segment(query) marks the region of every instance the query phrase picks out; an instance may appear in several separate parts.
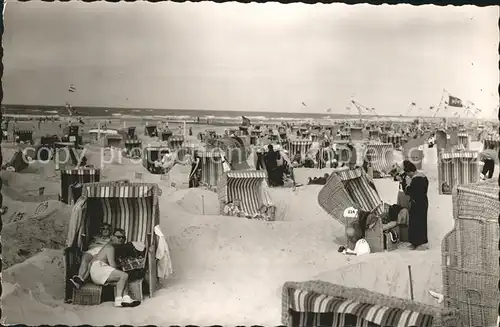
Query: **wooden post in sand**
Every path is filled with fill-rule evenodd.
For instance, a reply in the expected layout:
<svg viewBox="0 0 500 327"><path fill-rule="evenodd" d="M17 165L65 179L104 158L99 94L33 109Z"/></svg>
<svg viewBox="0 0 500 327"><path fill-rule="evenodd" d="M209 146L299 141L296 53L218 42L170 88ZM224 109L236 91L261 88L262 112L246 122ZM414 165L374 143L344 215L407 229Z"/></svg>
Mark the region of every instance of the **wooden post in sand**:
<svg viewBox="0 0 500 327"><path fill-rule="evenodd" d="M202 215L205 215L204 202L204 197L205 196L201 195L202 207Z"/></svg>
<svg viewBox="0 0 500 327"><path fill-rule="evenodd" d="M123 127L125 130L126 126L126 121L123 121Z"/></svg>
<svg viewBox="0 0 500 327"><path fill-rule="evenodd" d="M409 278L410 288L410 297L413 302L414 299L413 284L411 268L411 265L408 265Z"/></svg>

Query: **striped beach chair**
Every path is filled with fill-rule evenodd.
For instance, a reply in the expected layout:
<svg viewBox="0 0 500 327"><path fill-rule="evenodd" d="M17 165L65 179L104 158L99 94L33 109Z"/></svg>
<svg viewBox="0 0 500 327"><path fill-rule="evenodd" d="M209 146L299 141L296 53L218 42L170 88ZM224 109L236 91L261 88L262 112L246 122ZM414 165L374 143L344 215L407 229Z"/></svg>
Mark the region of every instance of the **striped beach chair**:
<svg viewBox="0 0 500 327"><path fill-rule="evenodd" d="M76 148L74 142L55 142L54 144L55 148L55 152L53 158L55 162L55 170L66 169L71 169L75 167L79 164L80 154Z"/></svg>
<svg viewBox="0 0 500 327"><path fill-rule="evenodd" d="M312 141L306 140L290 140L288 144L288 150L291 156L293 157L296 153L300 153L303 157L309 152L312 146Z"/></svg>
<svg viewBox="0 0 500 327"><path fill-rule="evenodd" d="M346 141L351 139L351 137L350 133L346 132L341 132L340 134L340 138L341 140L345 140Z"/></svg>
<svg viewBox="0 0 500 327"><path fill-rule="evenodd" d="M351 127L350 130L350 139L353 141L359 141L363 140L363 131L362 127Z"/></svg>
<svg viewBox="0 0 500 327"><path fill-rule="evenodd" d="M381 215L387 212L390 205L383 203L374 185L370 180L365 172L362 168L348 169L335 169L328 179L325 185L320 191L318 195L318 203L324 210L336 220L345 226L347 220L343 217L343 213L346 208L353 207L365 211L372 212L377 215ZM366 230L365 238L369 244L372 252L381 252L389 248L384 239L384 231L381 219L370 229Z"/></svg>
<svg viewBox="0 0 500 327"><path fill-rule="evenodd" d="M211 188L217 187L219 181L223 173L223 167L222 163L224 159L223 153L216 151L202 151L198 152L200 157L201 171L201 178L200 185L213 189Z"/></svg>
<svg viewBox="0 0 500 327"><path fill-rule="evenodd" d="M168 143L170 148L175 151L181 148L182 148L183 144L185 140L183 135L172 135L169 139Z"/></svg>
<svg viewBox="0 0 500 327"><path fill-rule="evenodd" d="M388 133L386 132L380 132L379 134L380 142L385 143L389 143L388 140Z"/></svg>
<svg viewBox="0 0 500 327"><path fill-rule="evenodd" d="M262 206L270 207L274 207L271 200L268 190L267 177L265 171L231 171L223 174L217 186L217 191L220 204L220 212L222 216L224 213L224 208L227 203L238 201L241 203L241 210L250 215L257 214ZM275 210L273 210L273 216L271 217L274 221L274 216Z"/></svg>
<svg viewBox="0 0 500 327"><path fill-rule="evenodd" d="M439 193L444 194L451 195L454 188L459 185L475 183L479 181L479 162L478 157L479 153L475 151L468 151L452 152L442 151L438 153L438 179Z"/></svg>
<svg viewBox="0 0 500 327"><path fill-rule="evenodd" d="M158 132L157 131L157 125L148 125L146 126L145 127L144 134L147 136L152 137L156 137Z"/></svg>
<svg viewBox="0 0 500 327"><path fill-rule="evenodd" d="M124 146L127 151L127 152L131 152L132 150L137 149L140 151L142 147L142 141L138 140L139 139L136 139L132 140L125 140L124 142Z"/></svg>
<svg viewBox="0 0 500 327"><path fill-rule="evenodd" d="M124 139L122 135L118 134L109 134L104 137L104 145L105 147L122 148L124 144Z"/></svg>
<svg viewBox="0 0 500 327"><path fill-rule="evenodd" d="M384 174L388 174L391 169L392 169L394 162L393 156L394 148L392 143L366 143L365 156L366 160L370 163L373 168L374 172L378 172Z"/></svg>
<svg viewBox="0 0 500 327"><path fill-rule="evenodd" d="M66 204L74 204L74 199L72 193L72 185L79 183L94 183L100 181L100 169L80 168L76 169L64 169L60 171L61 185L60 201Z"/></svg>
<svg viewBox="0 0 500 327"><path fill-rule="evenodd" d="M458 135L458 144L464 149L469 149L470 143L469 138L469 134L465 131L459 131L457 137Z"/></svg>
<svg viewBox="0 0 500 327"><path fill-rule="evenodd" d="M495 150L496 151L498 152L500 148L500 138L498 135L492 136L494 135L488 135L483 141L483 150L484 150L488 149L490 145L493 145Z"/></svg>
<svg viewBox="0 0 500 327"><path fill-rule="evenodd" d="M409 327L453 327L460 326L458 313L454 310L431 306L409 300L397 298L359 288L351 288L322 281L317 280L301 282L286 282L283 287L282 296L282 324L288 327L315 327L332 326L345 327L349 326L364 327L384 327L388 326Z"/></svg>
<svg viewBox="0 0 500 327"><path fill-rule="evenodd" d="M239 126L240 135L247 136L249 135L249 131L248 130L249 126Z"/></svg>
<svg viewBox="0 0 500 327"><path fill-rule="evenodd" d="M369 132L369 136L370 138L375 140L380 138L380 131L377 129L370 129Z"/></svg>
<svg viewBox="0 0 500 327"><path fill-rule="evenodd" d="M167 141L172 137L173 133L171 130L167 129L167 130L162 131L160 136L160 140L163 141Z"/></svg>
<svg viewBox="0 0 500 327"><path fill-rule="evenodd" d="M33 144L33 131L29 130L15 130L13 133L16 144L17 143Z"/></svg>
<svg viewBox="0 0 500 327"><path fill-rule="evenodd" d="M147 278L129 284L130 297L142 301L144 292L151 298L157 287L157 260L155 256L158 240L154 232L155 226L159 225L159 205L158 200L161 192L156 184L132 183L125 181L119 182L111 182L91 183L83 185L82 194L73 207L70 219L65 252L66 274L65 300L74 304L87 305L96 305L107 300L113 300L113 286L99 286L89 282L85 284L78 290L74 289L69 281L71 277L78 273L82 254L88 247L93 237L98 234L99 226L103 223L108 223L114 228L124 228L128 242L141 242L145 245L146 260L145 269Z"/></svg>
<svg viewBox="0 0 500 327"><path fill-rule="evenodd" d="M387 143L392 143L395 148L399 148L402 144L401 140L402 138L402 137L399 133L395 133L391 135L388 135L387 138Z"/></svg>
<svg viewBox="0 0 500 327"><path fill-rule="evenodd" d="M160 168L155 166L155 162L161 158L169 149L167 147L157 146L148 146L143 149L142 154L142 164L150 173L157 174L161 174L163 170Z"/></svg>

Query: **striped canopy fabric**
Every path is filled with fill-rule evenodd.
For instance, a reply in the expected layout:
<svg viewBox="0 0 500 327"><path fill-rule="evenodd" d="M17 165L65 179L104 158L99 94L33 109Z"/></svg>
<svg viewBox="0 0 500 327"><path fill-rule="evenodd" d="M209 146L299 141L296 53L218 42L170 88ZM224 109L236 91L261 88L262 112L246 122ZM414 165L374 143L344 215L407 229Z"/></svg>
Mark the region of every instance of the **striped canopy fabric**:
<svg viewBox="0 0 500 327"><path fill-rule="evenodd" d="M223 167L222 163L223 159L223 154L217 151L206 151L202 152L199 152L201 168L201 185L212 187L216 187L223 173Z"/></svg>
<svg viewBox="0 0 500 327"><path fill-rule="evenodd" d="M483 149L488 149L490 145L493 145L495 150L495 151L499 151L500 147L500 140L498 137L490 136L483 140Z"/></svg>
<svg viewBox="0 0 500 327"><path fill-rule="evenodd" d="M169 139L173 134L174 133L170 130L166 130L162 132L160 137L162 141L168 141Z"/></svg>
<svg viewBox="0 0 500 327"><path fill-rule="evenodd" d="M21 141L26 143L28 142L33 143L33 131L29 130L15 130L13 133L13 135L17 136L16 142L21 142Z"/></svg>
<svg viewBox="0 0 500 327"><path fill-rule="evenodd" d="M81 169L65 169L60 171L61 177L61 188L60 201L67 204L73 204L73 198L71 188L72 185L76 183L94 183L100 181L100 169L79 168Z"/></svg>
<svg viewBox="0 0 500 327"><path fill-rule="evenodd" d="M125 148L128 150L130 150L134 148L141 148L142 144L142 141L138 140L125 140L124 143Z"/></svg>
<svg viewBox="0 0 500 327"><path fill-rule="evenodd" d="M269 206L272 205L268 191L267 176L264 171L232 171L224 173L219 182L217 189L221 207L221 213L223 212L225 204L237 200L239 200L241 204L241 209L245 212L252 215L259 212L259 208L263 205Z"/></svg>
<svg viewBox="0 0 500 327"><path fill-rule="evenodd" d="M388 135L387 137L387 141L388 143L392 143L394 147L399 147L402 143L402 138L400 134L394 134L392 135Z"/></svg>
<svg viewBox="0 0 500 327"><path fill-rule="evenodd" d="M438 185L440 194L451 194L453 188L459 185L466 184L475 183L479 181L479 169L478 152L472 151L463 151L459 152L440 152L438 156L438 178L439 182Z"/></svg>
<svg viewBox="0 0 500 327"><path fill-rule="evenodd" d="M289 308L291 315L291 321L289 326L298 327L306 326L311 327L329 326L342 327L346 326L373 327L387 326L396 327L423 327L432 326L434 317L431 315L424 314L416 311L408 310L382 305L376 305L368 303L364 303L340 297L326 295L306 290L294 289L289 289Z"/></svg>
<svg viewBox="0 0 500 327"><path fill-rule="evenodd" d="M176 150L182 147L184 142L184 136L180 135L171 135L169 139L169 145L171 149Z"/></svg>
<svg viewBox="0 0 500 327"><path fill-rule="evenodd" d="M349 133L344 132L340 133L340 136L341 140L350 140L351 136L351 134Z"/></svg>
<svg viewBox="0 0 500 327"><path fill-rule="evenodd" d="M297 152L301 154L303 156L311 149L312 145L312 141L306 140L290 140L288 144L288 150L291 156L295 155Z"/></svg>
<svg viewBox="0 0 500 327"><path fill-rule="evenodd" d="M365 158L370 162L372 166L374 171L380 172L387 173L391 170L394 163L393 154L394 149L392 143L370 143L366 145Z"/></svg>
<svg viewBox="0 0 500 327"><path fill-rule="evenodd" d="M357 168L350 170L345 170L337 172L337 174L342 182L347 192L355 204L356 203L363 211L372 211L377 214L382 214L384 208L382 205L382 201L374 185L370 180L362 168Z"/></svg>
<svg viewBox="0 0 500 327"><path fill-rule="evenodd" d="M138 241L148 243L147 235L152 233L154 226L159 223L159 211L158 202L159 190L156 184L131 183L119 182L104 182L102 183L90 183L83 186L82 195L74 205L70 220L67 241L67 246L77 246L83 250L89 245L91 237L97 234L99 226L102 222L109 223L114 228L124 228L128 241Z"/></svg>

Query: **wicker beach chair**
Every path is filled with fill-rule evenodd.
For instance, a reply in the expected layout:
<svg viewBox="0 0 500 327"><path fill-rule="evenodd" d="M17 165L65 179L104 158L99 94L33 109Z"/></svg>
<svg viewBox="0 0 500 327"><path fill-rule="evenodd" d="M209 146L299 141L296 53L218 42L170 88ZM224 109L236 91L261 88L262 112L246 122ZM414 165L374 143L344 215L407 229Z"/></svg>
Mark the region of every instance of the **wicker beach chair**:
<svg viewBox="0 0 500 327"><path fill-rule="evenodd" d="M272 203L268 190L267 177L265 171L231 171L223 174L218 184L217 189L220 205L220 212L223 216L225 205L230 202L239 201L241 205L241 210L251 215L259 213L262 206L271 207L271 219L274 220L276 208Z"/></svg>
<svg viewBox="0 0 500 327"><path fill-rule="evenodd" d="M71 169L77 166L79 163L80 154L76 148L74 142L55 142L54 145L55 149L54 150L55 152L53 158L55 161L55 166L56 170L61 169Z"/></svg>
<svg viewBox="0 0 500 327"><path fill-rule="evenodd" d="M488 149L490 145L492 145L494 146L494 150L498 152L500 148L500 140L497 134L496 136L488 135L483 141L483 150L484 150Z"/></svg>
<svg viewBox="0 0 500 327"><path fill-rule="evenodd" d="M305 156L308 152L309 152L312 146L312 141L306 140L290 140L288 144L288 150L291 156L293 157L297 152L301 154L303 160Z"/></svg>
<svg viewBox="0 0 500 327"><path fill-rule="evenodd" d="M462 326L455 310L431 306L358 288L351 288L322 281L316 280L303 282L286 282L283 287L282 294L282 313L281 318L284 325L290 327L357 326L382 327L390 326L407 327L458 327Z"/></svg>
<svg viewBox="0 0 500 327"><path fill-rule="evenodd" d="M361 141L364 139L363 134L363 128L358 126L359 127L350 127L350 139L353 141Z"/></svg>
<svg viewBox="0 0 500 327"><path fill-rule="evenodd" d="M202 151L198 152L200 157L201 171L201 179L200 184L211 189L217 187L219 181L223 173L223 167L222 163L223 159L223 155L221 152L213 150L215 151Z"/></svg>
<svg viewBox="0 0 500 327"><path fill-rule="evenodd" d="M169 139L168 143L170 148L175 151L183 147L183 146L185 139L183 135L172 135Z"/></svg>
<svg viewBox="0 0 500 327"><path fill-rule="evenodd" d="M145 125L144 135L151 137L156 137L158 132L157 131L157 125L147 125L146 127Z"/></svg>
<svg viewBox="0 0 500 327"><path fill-rule="evenodd" d="M374 171L382 174L387 175L392 168L394 163L393 154L394 148L392 143L369 143L366 145L365 156L366 160L370 163Z"/></svg>
<svg viewBox="0 0 500 327"><path fill-rule="evenodd" d="M395 148L399 148L402 144L402 137L399 133L395 133L391 135L388 135L387 138L387 143L392 143Z"/></svg>
<svg viewBox="0 0 500 327"><path fill-rule="evenodd" d="M79 183L94 183L100 181L100 169L84 168L80 168L76 169L64 169L60 171L61 179L61 186L60 201L67 204L73 204L72 185Z"/></svg>
<svg viewBox="0 0 500 327"><path fill-rule="evenodd" d="M104 147L110 147L119 148L123 148L124 146L124 139L122 135L118 134L109 134L104 137Z"/></svg>
<svg viewBox="0 0 500 327"><path fill-rule="evenodd" d="M64 252L66 265L65 284L65 300L74 304L87 305L96 305L105 300L113 300L113 285L99 286L89 282L85 284L78 290L74 289L69 281L71 277L78 273L82 254L87 249L92 238L98 233L98 229L101 223L108 223L114 228L121 228L125 230L127 241L131 242L135 241L144 243L146 247L146 263L145 267L146 273L145 278L129 284L129 289L133 298L141 300L143 292L152 297L157 285L157 262L155 256L157 242L154 232L155 226L159 224L159 207L158 200L161 192L156 184L132 183L125 181L115 182L91 183L83 185L82 195L74 205L70 220L67 241L67 247ZM143 291L143 283L146 287Z"/></svg>
<svg viewBox="0 0 500 327"><path fill-rule="evenodd" d="M466 184L475 183L479 181L479 169L478 152L472 151L450 152L443 152L438 153L438 185L440 194L446 194L451 195L453 188L459 185Z"/></svg>
<svg viewBox="0 0 500 327"><path fill-rule="evenodd" d="M143 149L142 158L142 164L150 173L155 174L161 174L163 170L159 167L155 167L155 162L165 154L167 150L170 150L166 147L158 146L148 146Z"/></svg>
<svg viewBox="0 0 500 327"><path fill-rule="evenodd" d="M163 141L169 141L170 137L172 137L173 133L170 129L169 129L162 131L160 136L160 140Z"/></svg>
<svg viewBox="0 0 500 327"><path fill-rule="evenodd" d="M124 141L124 145L126 154L129 157L139 157L141 156L142 148L142 141L141 141L137 139L130 139Z"/></svg>
<svg viewBox="0 0 500 327"><path fill-rule="evenodd" d="M320 191L318 195L318 202L321 207L336 220L343 225L351 225L353 221L348 221L343 216L344 210L349 207L354 207L358 209L380 215L387 213L389 208L389 204L383 203L377 191L362 168L356 168L352 170L346 169L340 169L336 170L331 174L325 185ZM371 228L366 230L365 237L370 246L372 252L380 252L386 250L391 250L394 246L390 244L388 238L383 235L393 228L398 228L392 224L384 226L380 218Z"/></svg>
<svg viewBox="0 0 500 327"><path fill-rule="evenodd" d="M33 144L33 131L29 130L15 130L13 133L16 143L20 143L22 142L26 144Z"/></svg>
<svg viewBox="0 0 500 327"><path fill-rule="evenodd" d="M497 243L499 238L498 217L500 210L500 205L498 200L499 188L497 179L485 182L458 186L453 193L453 214L455 221L454 229L445 236L442 242L442 269L444 302L446 307L457 309L465 326L477 327L482 326L495 326L498 315L497 301L500 295L498 288L498 280L500 276L500 270L498 264L499 253Z"/></svg>

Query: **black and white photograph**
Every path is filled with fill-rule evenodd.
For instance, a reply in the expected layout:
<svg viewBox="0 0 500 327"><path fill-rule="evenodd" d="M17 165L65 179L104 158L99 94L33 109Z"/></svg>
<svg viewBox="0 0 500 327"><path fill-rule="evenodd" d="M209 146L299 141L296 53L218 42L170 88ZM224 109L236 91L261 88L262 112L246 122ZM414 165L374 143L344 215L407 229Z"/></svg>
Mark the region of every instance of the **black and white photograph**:
<svg viewBox="0 0 500 327"><path fill-rule="evenodd" d="M276 3L151 2L7 1L3 3L3 97L1 101L0 210L2 222L2 324L49 325L156 325L330 327L495 327L499 320L499 149L499 6L464 6Z"/></svg>

